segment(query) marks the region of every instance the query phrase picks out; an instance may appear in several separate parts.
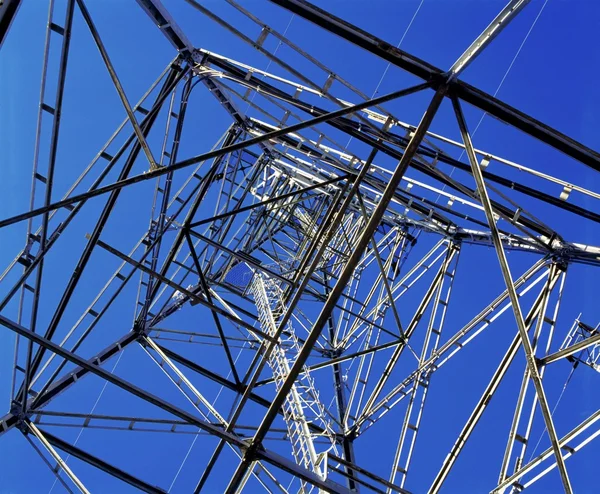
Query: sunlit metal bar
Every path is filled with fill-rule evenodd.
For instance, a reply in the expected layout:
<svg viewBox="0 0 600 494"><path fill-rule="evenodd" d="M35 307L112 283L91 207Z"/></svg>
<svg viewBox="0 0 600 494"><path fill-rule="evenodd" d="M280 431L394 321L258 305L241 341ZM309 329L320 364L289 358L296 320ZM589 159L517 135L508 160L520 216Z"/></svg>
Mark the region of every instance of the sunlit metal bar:
<svg viewBox="0 0 600 494"><path fill-rule="evenodd" d="M44 446L60 467L81 492L85 494L90 494L89 490L87 489L67 464L61 457L44 435L32 422L26 420L25 424L27 428Z"/></svg>
<svg viewBox="0 0 600 494"><path fill-rule="evenodd" d="M460 104L457 98L453 96L452 101L462 136L472 168L480 198L485 210L504 280L507 287L522 344L526 357L527 366L534 384L540 407L557 462L565 493L572 493L572 489L560 448L552 416L545 394L531 343L527 334L527 328L520 307L517 294L514 288L509 266L498 232L490 201L480 167L471 144L471 140Z"/></svg>

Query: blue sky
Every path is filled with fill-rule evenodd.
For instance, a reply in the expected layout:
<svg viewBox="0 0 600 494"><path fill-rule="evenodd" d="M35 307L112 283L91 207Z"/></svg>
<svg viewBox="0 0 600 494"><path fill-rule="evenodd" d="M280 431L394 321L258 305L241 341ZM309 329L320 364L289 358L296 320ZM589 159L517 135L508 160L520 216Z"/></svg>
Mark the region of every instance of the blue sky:
<svg viewBox="0 0 600 494"><path fill-rule="evenodd" d="M597 80L598 53L594 48L600 20L600 5L590 0L534 0L462 75L463 80L494 94L538 14L544 8L498 93L499 98L593 148L600 149ZM28 206L47 2L34 0L23 4L0 55L0 219L25 211ZM78 12L75 17L60 141L54 199L59 199L124 117L118 97ZM439 465L517 328L509 312L494 329L436 379L425 418L430 427L419 438L421 460L416 460L408 488L421 493L428 487L431 473ZM122 0L90 1L86 2L132 104L139 98L176 53L134 2ZM504 1L424 0L400 48L447 69L504 5ZM388 64L265 2L244 2L245 6L300 45L366 93L372 95ZM193 439L189 436L134 434L124 447L121 432L85 431L78 444L116 463L125 461L133 472L168 489ZM515 365L480 427L491 433L474 436L446 486L446 492L483 492L495 480L500 459L486 457L481 452L502 450L523 368ZM595 172L487 116L473 139L477 147L594 190L600 189ZM475 307L482 307L503 288L493 250L473 247L461 255L461 272L448 325L463 323ZM98 197L85 206L85 214L72 224L47 263L39 325L48 324L61 291L70 276L76 253L81 251L105 200ZM318 5L396 45L422 2L416 0L363 2L321 1ZM0 492L48 492L54 478L20 434L14 430L0 439L0 454L5 466L0 474ZM269 61L180 0L164 2L195 45L265 69ZM195 92L182 142L181 159L209 150L230 124L230 118L203 87ZM147 227L153 187L146 183L123 193L103 238L127 253ZM593 269L575 266L569 271L558 333L562 336L578 313L595 326L600 316L596 301L597 277ZM578 369L557 411L559 434L597 408L600 401L590 392L599 376L589 368ZM65 328L76 320L82 309L106 281L106 273L118 265L114 258L97 248L79 289L66 314ZM135 288L132 284L81 355L89 356L127 331L132 319ZM117 374L158 391L168 384L139 348L130 348L120 363ZM565 213L541 207L535 212L572 241L599 245L597 228ZM171 492L189 492L217 442L201 435ZM593 492L595 485L590 471L599 447L592 443L567 464L576 492ZM95 412L165 415L109 386ZM58 399L53 409L69 408L85 413L94 405L104 383L89 375L83 387ZM79 462L72 466L93 492L129 492L133 489ZM8 403L14 336L7 330L1 330L0 343L0 403ZM1 270L8 264L23 245L25 222L4 228L0 234ZM388 105L401 119L416 125L428 101L421 94ZM418 82L415 78L391 67L381 82L378 95ZM459 134L446 101L431 128L458 140ZM567 364L547 377L553 385L547 395L553 407L569 369ZM208 312L195 308L173 316L172 325L192 326ZM203 4L217 13L255 33L222 2L214 0ZM513 276L519 275L533 261L526 255L510 254ZM547 492L560 484L556 470L533 487L532 492ZM374 450L389 431L383 427L364 439L363 451ZM474 129L482 113L464 105L470 129ZM376 470L378 457L363 453L358 459ZM572 199L590 210L599 210L593 199ZM222 478L227 480L235 467L233 463L220 465ZM210 364L227 371L215 355L206 355ZM11 303L2 314L15 319L16 304ZM147 167L142 155L133 170L141 174ZM60 436L74 441L78 431L66 430ZM391 158L379 157L383 167L394 167ZM289 77L282 69L271 64L269 71ZM354 142L354 151L365 153L365 146ZM55 37L50 61L57 62ZM493 275L481 279L482 265ZM54 94L54 83L49 83L48 94ZM64 2L58 0L58 13L64 9ZM216 482L211 493L223 488ZM171 392L168 399L181 400ZM208 207L199 216L211 214Z"/></svg>

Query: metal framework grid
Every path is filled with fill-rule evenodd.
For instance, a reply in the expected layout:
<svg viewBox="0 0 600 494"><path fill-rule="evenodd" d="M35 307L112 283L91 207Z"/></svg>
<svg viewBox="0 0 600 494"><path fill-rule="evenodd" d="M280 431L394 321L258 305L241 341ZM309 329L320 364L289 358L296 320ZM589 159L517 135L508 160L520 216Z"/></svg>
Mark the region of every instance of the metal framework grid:
<svg viewBox="0 0 600 494"><path fill-rule="evenodd" d="M303 0L270 0L306 23L307 29L322 29L417 77L420 83L372 99L234 0L225 1L261 30L254 39L195 0L186 0L195 10L220 24L289 75L285 78L193 45L159 0L136 0L176 51L175 57L136 105L130 103L84 0L67 0L61 10L50 0L29 211L0 220L0 229L21 222L28 224L25 245L1 275L0 325L16 334L10 408L0 420L0 436L19 430L68 491L89 492L66 454L144 492L168 492L107 457L103 458L54 433L54 429L119 430L125 442L131 434L192 434L210 450L206 462L193 467L198 474L195 490L294 492L411 492L411 464L430 449L418 448L430 385L445 363L459 359L504 312L513 313L514 338L446 456L428 481L431 494L440 491L508 371L518 367L523 383L512 395L512 419L503 454L484 453L501 461L495 492L521 492L548 473L558 471L564 492L573 492L566 461L599 434L600 409L569 430L557 429L545 390L557 383L543 379L548 365L562 365L568 371L581 361L594 369L598 331L578 321L572 335L556 324L568 267L577 264L593 270L600 262L600 247L566 241L556 228L539 220L535 207L566 211L583 224L600 222L600 214L576 204L575 198L600 199L599 193L473 147L462 107L467 103L599 172L600 154L459 79L461 73L529 2L511 0L448 71L441 70ZM73 23L86 25L124 108L127 117L60 201L52 197ZM461 256L472 256L482 246L493 247L506 289L483 308L462 307L475 313L463 327L444 328L454 289ZM231 116L231 124L211 150L184 160L178 156L192 90L209 92ZM154 184L154 199L144 235L127 251L118 248L108 232L120 193L143 182ZM102 207L65 287L53 286L46 273L51 254L90 199L98 197ZM147 415L83 412L61 396L75 392L92 375L148 404ZM181 396L176 400L142 386L145 367L129 381L108 366L136 348L168 378L159 382ZM117 310L122 336L102 349L86 344L101 332L106 315L137 282L133 322ZM78 297L84 274L100 253L119 264L83 311ZM416 94L431 98L419 123L409 125L386 110L384 104ZM460 143L428 131L443 101L450 101L462 139ZM273 38L323 77L315 81L267 46ZM5 39L21 0L6 0L0 6L0 44ZM518 278L512 275L506 253L521 252L530 265ZM366 467L370 434L392 446ZM535 424L541 424L548 448L532 457ZM339 143L339 136L349 136L369 151L362 157ZM203 314L191 330L178 325L178 314ZM41 301L44 290L59 290L58 304L49 310ZM382 155L398 164L390 170L375 163ZM451 148L464 150L468 164L451 157ZM60 57L49 57L50 44L60 45ZM528 177L522 183L511 178L515 168ZM70 314L78 309L78 318L72 325ZM342 89L352 100L335 96ZM147 171L135 173L142 161Z"/></svg>

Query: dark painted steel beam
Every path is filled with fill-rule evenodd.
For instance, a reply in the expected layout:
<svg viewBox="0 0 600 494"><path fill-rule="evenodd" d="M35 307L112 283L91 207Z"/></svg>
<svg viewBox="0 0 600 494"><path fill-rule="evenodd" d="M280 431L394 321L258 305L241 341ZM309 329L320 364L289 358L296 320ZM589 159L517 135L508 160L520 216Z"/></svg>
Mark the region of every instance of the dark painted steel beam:
<svg viewBox="0 0 600 494"><path fill-rule="evenodd" d="M232 321L232 323L237 324L267 340L273 340L270 336L256 328L242 319L235 317L225 310L210 303L208 301L187 289L174 282L167 277L149 269L141 263L135 260L111 246L98 239L97 245L118 258L130 264L140 271L150 274L155 277L161 282L180 292L189 298L192 302L200 304L207 307L211 310ZM244 314L250 317L256 317L252 314L244 311ZM244 309L238 308L239 312Z"/></svg>
<svg viewBox="0 0 600 494"><path fill-rule="evenodd" d="M13 21L16 15L21 4L21 0L5 0L0 3L0 50L2 47L2 45L7 36Z"/></svg>
<svg viewBox="0 0 600 494"><path fill-rule="evenodd" d="M55 397L67 389L78 380L86 375L90 371L86 368L80 367L76 367L75 369L50 386L46 392L30 399L28 403L28 409L33 410L40 408L47 404ZM131 331L101 351L95 356L94 361L99 365L105 362L121 351L134 341L139 337ZM20 411L16 410L8 413L0 418L0 436L15 426L19 420Z"/></svg>
<svg viewBox="0 0 600 494"><path fill-rule="evenodd" d="M57 307L53 314L52 318L45 333L46 338L51 339L65 311L73 293L79 282L84 270L87 265L101 233L109 218L115 204L120 194L120 189L115 189L110 195L103 209L91 235L61 297ZM139 142L135 143L119 175L120 180L125 179L129 174L142 148ZM167 88L174 84L183 77L183 71L178 74L174 69L169 74L161 91L161 94L157 99L164 102L164 98L160 98L168 93ZM32 374L36 372L44 355L45 350L42 346L36 354L32 362L31 369ZM144 133L148 134L158 115L156 113L154 117L144 121L142 125ZM20 388L19 395L23 392L23 387Z"/></svg>
<svg viewBox="0 0 600 494"><path fill-rule="evenodd" d="M427 81L432 81L445 74L442 70L393 46L381 39L323 10L304 0L270 0L299 16L393 64ZM488 94L460 80L450 82L451 89L458 97L497 118L549 145L595 170L600 172L600 154L575 140Z"/></svg>
<svg viewBox="0 0 600 494"><path fill-rule="evenodd" d="M310 354L313 347L325 326L338 300L345 288L377 228L404 174L408 168L440 105L445 96L447 86L442 86L435 94L407 148L390 179L381 199L364 229L357 244L330 293L327 300L315 322L290 371L274 399L250 445L244 455L243 460L234 474L227 489L228 493L232 494L236 492L248 469L255 460L256 453L277 414L277 410L281 407Z"/></svg>
<svg viewBox="0 0 600 494"><path fill-rule="evenodd" d="M68 206L90 198L100 196L133 184L153 179L171 172L185 168L195 164L264 142L274 138L306 128L326 121L357 112L365 108L421 91L430 87L430 83L425 83L402 90L393 92L386 95L316 117L263 135L243 141L184 160L170 166L164 167L142 174L127 178L121 178L112 184L58 201L46 207L37 208L31 211L14 216L0 221L0 228L37 216L45 212Z"/></svg>
<svg viewBox="0 0 600 494"><path fill-rule="evenodd" d="M209 370L190 360L163 346L157 344L161 350L171 359L179 363L193 371L231 390L239 393L243 392L248 387L240 383L241 384L237 384ZM250 400L264 407L268 408L271 402L257 394L253 392L248 395ZM309 428L318 434L322 434L325 431L320 427L313 424L309 424ZM280 411L281 416L284 411Z"/></svg>
<svg viewBox="0 0 600 494"><path fill-rule="evenodd" d="M162 494L168 492L163 489L152 485L99 458L64 440L43 429L43 434L51 445L60 449L66 453L93 466L126 483L133 486L142 491L153 494Z"/></svg>

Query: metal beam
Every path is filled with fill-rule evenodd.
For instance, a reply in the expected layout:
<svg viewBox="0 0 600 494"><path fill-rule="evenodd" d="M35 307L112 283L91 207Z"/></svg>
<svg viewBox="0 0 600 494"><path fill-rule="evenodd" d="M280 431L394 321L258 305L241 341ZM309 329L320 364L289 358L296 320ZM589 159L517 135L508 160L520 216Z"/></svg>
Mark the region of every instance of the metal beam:
<svg viewBox="0 0 600 494"><path fill-rule="evenodd" d="M244 459L234 474L227 489L230 494L236 492L245 475L255 458L256 452L260 446L277 413L302 369L313 347L327 323L328 319L352 274L356 265L360 260L382 218L389 204L402 177L406 171L435 115L445 95L446 86L442 86L435 94L407 148L403 157L398 164L384 192L378 205L364 229L355 249L346 263L338 279L314 324L284 383L278 392L264 418L248 449L244 455Z"/></svg>
<svg viewBox="0 0 600 494"><path fill-rule="evenodd" d="M546 365L570 356L593 345L600 343L600 334L598 334L581 341L561 350L555 352L540 359L539 362L540 365Z"/></svg>
<svg viewBox="0 0 600 494"><path fill-rule="evenodd" d="M566 154L597 171L600 171L600 154L573 139L490 95L462 81L457 80L450 83L451 89L458 97L497 118ZM393 46L389 43L323 10L304 0L269 0L306 19L387 61L427 81L431 81L444 74L442 70Z"/></svg>
<svg viewBox="0 0 600 494"><path fill-rule="evenodd" d="M13 21L16 15L21 4L21 0L4 0L0 5L0 50L2 47L3 43L7 36Z"/></svg>
<svg viewBox="0 0 600 494"><path fill-rule="evenodd" d="M90 492L83 484L67 464L61 457L44 435L31 421L25 421L25 426L42 444L54 459L60 467L80 491L84 494L90 494Z"/></svg>
<svg viewBox="0 0 600 494"><path fill-rule="evenodd" d="M558 440L551 413L544 390L532 345L527 334L527 328L521 310L517 294L513 284L512 277L504 249L499 235L488 194L480 167L475 154L460 103L456 97L452 97L453 106L472 169L481 201L484 207L504 280L507 287L520 336L522 346L524 350L528 369L536 391L540 407L557 462L564 489L567 494L572 493L572 489Z"/></svg>
<svg viewBox="0 0 600 494"><path fill-rule="evenodd" d="M60 449L66 453L83 461L105 472L114 477L119 479L128 484L133 486L142 491L153 494L163 494L167 492L163 489L159 488L139 479L138 478L111 464L52 434L43 430L43 434L49 443L53 446ZM29 424L34 425L31 422Z"/></svg>
<svg viewBox="0 0 600 494"><path fill-rule="evenodd" d="M327 113L314 118L243 141L184 160L169 166L165 166L142 174L127 178L122 178L111 184L58 201L46 207L37 208L31 211L14 216L0 221L0 228L37 216L45 212L68 206L90 198L99 196L133 184L153 179L161 176L190 166L214 158L261 143L266 142L277 137L303 129L326 121L357 112L362 109L418 92L431 87L430 83L426 83L395 92L338 110Z"/></svg>
<svg viewBox="0 0 600 494"><path fill-rule="evenodd" d="M485 48L514 18L531 0L510 0L508 3L481 34L474 41L469 47L457 60L450 69L451 78L456 78Z"/></svg>

